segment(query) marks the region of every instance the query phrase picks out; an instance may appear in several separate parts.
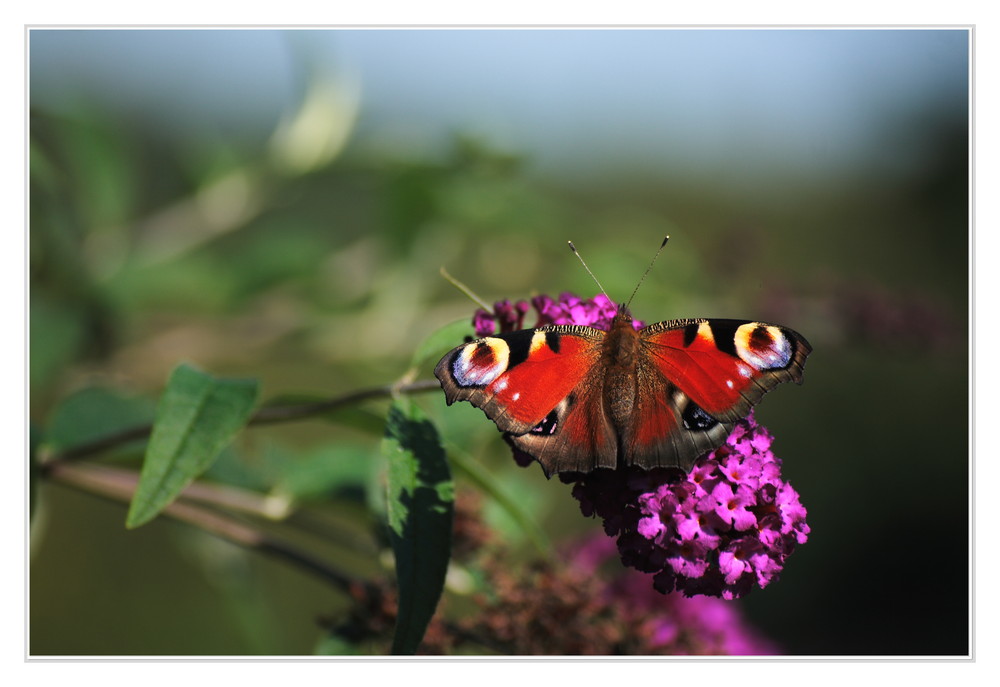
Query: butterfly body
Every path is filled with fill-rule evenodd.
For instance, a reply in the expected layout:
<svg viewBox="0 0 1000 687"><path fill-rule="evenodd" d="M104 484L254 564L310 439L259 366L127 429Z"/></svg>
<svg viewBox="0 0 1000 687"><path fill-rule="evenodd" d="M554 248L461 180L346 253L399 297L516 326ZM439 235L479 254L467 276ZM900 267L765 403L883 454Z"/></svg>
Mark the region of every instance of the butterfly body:
<svg viewBox="0 0 1000 687"><path fill-rule="evenodd" d="M453 349L441 359L435 370L449 404L464 399L483 410L515 447L536 458L548 475L568 471L580 472L631 465L647 468L674 466L688 471L698 457L722 444L737 421L746 416L762 395L783 381L801 382L804 363L812 348L801 335L784 327L742 320L694 319L666 321L636 330L628 310L621 306L607 331L579 325L553 325L484 337Z"/></svg>

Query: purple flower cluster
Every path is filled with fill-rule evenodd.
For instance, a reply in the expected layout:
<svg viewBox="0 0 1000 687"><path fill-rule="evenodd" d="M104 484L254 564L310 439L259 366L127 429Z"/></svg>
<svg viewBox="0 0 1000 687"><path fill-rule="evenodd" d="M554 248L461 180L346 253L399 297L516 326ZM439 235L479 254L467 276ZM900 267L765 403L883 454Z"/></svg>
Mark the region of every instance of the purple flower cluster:
<svg viewBox="0 0 1000 687"><path fill-rule="evenodd" d="M755 586L763 588L776 579L796 545L806 542L810 529L805 520L806 512L795 490L780 477L780 461L770 450L772 435L751 416L738 423L724 445L700 459L688 475L678 470L598 470L586 475L565 475L563 480L576 482L572 494L579 500L583 514L602 517L607 535L617 537L619 552L625 565L654 574L654 588L664 593L676 590L687 596L698 594L733 599L744 595Z"/></svg>
<svg viewBox="0 0 1000 687"><path fill-rule="evenodd" d="M591 299L583 299L571 293L562 293L557 300L543 294L533 297L530 304L523 300L512 303L507 299L495 303L492 313L484 309L477 309L472 320L476 336L480 337L489 336L497 332L503 333L524 329L524 318L532 306L537 311L537 321L531 326L538 327L553 324L572 324L583 325L605 330L609 329L612 320L617 312L617 307L605 294L600 294ZM638 329L644 325L641 321L634 321L634 326Z"/></svg>
<svg viewBox="0 0 1000 687"><path fill-rule="evenodd" d="M653 587L663 593L678 590L686 596L701 595L734 599L776 580L794 546L806 542L810 529L797 492L781 478L780 461L771 451L773 437L751 414L737 424L723 445L699 459L689 474L671 467L646 470L631 466L623 469L600 469L587 473L560 473L561 481L574 484L572 492L585 516L601 516L607 536L615 537L623 564L654 576ZM564 292L557 301L543 295L531 301L539 315L538 324L579 324L607 330L618 308L602 294L589 301ZM521 328L529 304L500 301L491 313L479 309L473 319L478 336L492 335L497 324L502 333ZM532 457L514 448L514 458L522 467L532 464Z"/></svg>

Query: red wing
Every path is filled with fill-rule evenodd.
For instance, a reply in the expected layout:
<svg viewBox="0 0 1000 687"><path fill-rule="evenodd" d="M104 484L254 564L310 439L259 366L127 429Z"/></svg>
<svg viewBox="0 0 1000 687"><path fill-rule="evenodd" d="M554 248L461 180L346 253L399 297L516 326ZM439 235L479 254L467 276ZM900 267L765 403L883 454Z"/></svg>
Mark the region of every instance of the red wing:
<svg viewBox="0 0 1000 687"><path fill-rule="evenodd" d="M801 382L803 366L811 348L804 338L792 330L762 323L731 320L680 320L654 324L638 332L643 352L637 359L635 405L628 424L621 428L621 443L626 463L646 468L676 466L688 471L699 456L722 445L735 422L746 416L764 393L783 381Z"/></svg>
<svg viewBox="0 0 1000 687"><path fill-rule="evenodd" d="M602 387L599 380L588 378L573 390L543 421L526 433L517 436L507 435L510 443L538 460L547 476L560 472L588 472L598 467L613 468L617 465L617 435L605 413Z"/></svg>
<svg viewBox="0 0 1000 687"><path fill-rule="evenodd" d="M718 421L701 413L696 405L674 384L666 379L657 361L647 357L639 362L636 377L635 405L628 423L621 430L621 443L625 463L648 469L659 467L677 467L687 471L701 455L720 446L732 430L733 422Z"/></svg>
<svg viewBox="0 0 1000 687"><path fill-rule="evenodd" d="M547 474L572 469L589 471L598 465L614 466L617 448L615 432L604 416L600 375L595 368L599 362L605 333L592 328L566 325L527 330L488 337L458 347L444 356L435 369L449 404L465 399L482 410L509 438L514 445L539 460Z"/></svg>
<svg viewBox="0 0 1000 687"><path fill-rule="evenodd" d="M585 327L551 327L535 330L525 330L488 337L457 347L442 358L434 372L441 382L449 404L461 400L467 400L484 411L503 431L518 434L526 433L544 421L551 411L585 380L599 359L604 332Z"/></svg>
<svg viewBox="0 0 1000 687"><path fill-rule="evenodd" d="M762 395L783 381L801 382L804 363L812 348L802 336L789 329L757 322L701 319L664 322L646 327L638 333L640 347L635 362L633 392L623 391L627 385L613 384L612 405L633 404L615 427L607 414L603 372L600 367L606 333L584 326L555 326L488 337L458 347L444 356L435 369L449 404L463 399L482 409L508 437L512 444L539 460L547 474L564 471L586 472L598 467L617 467L619 448L626 463L648 468L674 465L688 470L700 455L721 445L735 422L746 416ZM630 320L622 319L621 327L630 326Z"/></svg>
<svg viewBox="0 0 1000 687"><path fill-rule="evenodd" d="M674 385L695 404L696 409L686 404L684 411L685 424L690 414L698 425L697 412L699 408L719 422L734 422L745 417L762 395L784 381L801 383L803 368L811 347L801 335L787 328L756 322L716 319L665 321L640 330L640 336L653 367L669 382Z"/></svg>

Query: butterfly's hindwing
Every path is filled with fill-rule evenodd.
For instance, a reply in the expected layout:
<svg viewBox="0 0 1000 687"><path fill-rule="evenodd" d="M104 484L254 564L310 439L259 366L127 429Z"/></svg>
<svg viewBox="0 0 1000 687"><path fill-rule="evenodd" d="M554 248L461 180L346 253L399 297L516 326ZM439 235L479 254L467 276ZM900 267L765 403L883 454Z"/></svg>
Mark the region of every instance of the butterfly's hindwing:
<svg viewBox="0 0 1000 687"><path fill-rule="evenodd" d="M732 429L733 423L721 421L708 414L675 384L663 376L659 370L646 359L638 364L636 375L636 404L627 423L621 428L620 451L626 464L635 465L647 469L658 467L677 467L688 471L698 457L720 445Z"/></svg>
<svg viewBox="0 0 1000 687"><path fill-rule="evenodd" d="M537 459L547 476L566 471L588 472L599 467L615 468L617 464L617 435L606 414L601 396L603 389L594 377L588 377L570 395L560 402L545 421L525 434L508 436L508 442Z"/></svg>

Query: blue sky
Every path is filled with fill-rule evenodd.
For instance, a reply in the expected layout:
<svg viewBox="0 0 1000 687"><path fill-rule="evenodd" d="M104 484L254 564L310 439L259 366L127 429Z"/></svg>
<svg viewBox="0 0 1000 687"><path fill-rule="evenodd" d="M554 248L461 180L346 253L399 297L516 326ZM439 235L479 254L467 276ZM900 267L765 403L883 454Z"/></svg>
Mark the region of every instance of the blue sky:
<svg viewBox="0 0 1000 687"><path fill-rule="evenodd" d="M875 160L891 171L922 155L926 141L919 124L929 118L966 120L969 34L960 30L380 30L333 31L97 30L31 32L31 98L35 105L58 110L83 102L138 116L163 136L230 136L264 139L301 97L309 70L321 69L349 77L360 85L361 109L354 142L390 142L404 149L432 152L454 132L469 132L528 155L538 169L557 172L605 165L745 176L763 172L833 173Z"/></svg>

